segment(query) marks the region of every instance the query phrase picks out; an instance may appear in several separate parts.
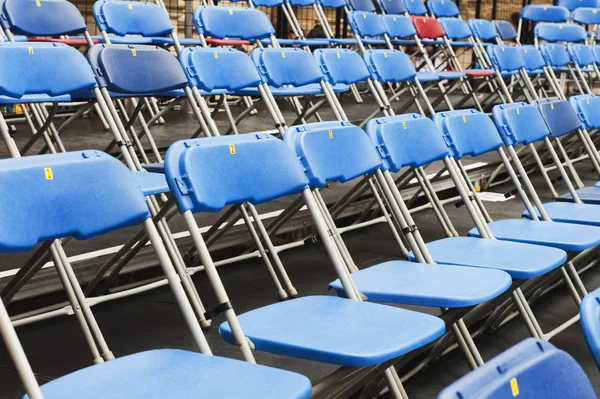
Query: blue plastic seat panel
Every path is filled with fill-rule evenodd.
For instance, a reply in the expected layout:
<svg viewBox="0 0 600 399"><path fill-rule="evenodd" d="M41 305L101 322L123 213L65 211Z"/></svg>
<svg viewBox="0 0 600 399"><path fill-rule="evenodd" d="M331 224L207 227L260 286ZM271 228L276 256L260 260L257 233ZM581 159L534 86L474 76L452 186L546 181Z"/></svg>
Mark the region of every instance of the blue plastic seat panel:
<svg viewBox="0 0 600 399"><path fill-rule="evenodd" d="M135 36L109 36L110 42L113 44L122 44L143 45L147 45L154 44L153 39L149 37ZM104 40L101 41L104 42Z"/></svg>
<svg viewBox="0 0 600 399"><path fill-rule="evenodd" d="M600 289L596 289L583 298L580 309L581 325L588 347L594 357L599 368L600 368L600 299Z"/></svg>
<svg viewBox="0 0 600 399"><path fill-rule="evenodd" d="M84 398L89 399L156 398L186 399L196 397L229 398L270 398L274 399L287 398L308 398L312 391L311 382L305 377L295 373L236 360L181 350L164 349L148 351L122 357L111 361L85 368L45 384L41 388L45 399Z"/></svg>
<svg viewBox="0 0 600 399"><path fill-rule="evenodd" d="M33 103L56 102L70 102L72 98L70 95L53 96L49 96L45 94L33 94L29 95L25 95L21 97L17 98L6 96L0 96L0 104L8 105L11 104L26 104Z"/></svg>
<svg viewBox="0 0 600 399"><path fill-rule="evenodd" d="M596 226L600 226L600 206L589 204L578 204L570 202L553 202L543 204L544 207L549 217L556 222L572 223ZM523 217L529 217L529 212L525 211L523 213Z"/></svg>
<svg viewBox="0 0 600 399"><path fill-rule="evenodd" d="M416 45L416 40L400 39L394 39L390 42L394 45Z"/></svg>
<svg viewBox="0 0 600 399"><path fill-rule="evenodd" d="M587 204L600 204L600 187L596 186L591 187L585 187L581 189L576 190L577 194L582 201ZM565 194L560 196L556 201L570 202L574 202L570 193Z"/></svg>
<svg viewBox="0 0 600 399"><path fill-rule="evenodd" d="M548 246L561 249L565 251L572 251L579 252L593 247L600 244L600 229L594 226L588 226L575 224L555 222L534 221L527 219L508 219L491 222L487 224L495 237L501 240L519 242ZM475 229L471 229L468 234L474 237L480 237L479 232Z"/></svg>
<svg viewBox="0 0 600 399"><path fill-rule="evenodd" d="M285 46L328 46L331 42L331 40L326 38L318 38L296 39L292 39L276 38L280 45ZM265 45L271 45L271 41L268 37L267 39L262 39L261 42Z"/></svg>
<svg viewBox="0 0 600 399"><path fill-rule="evenodd" d="M357 43L356 39L352 38L347 38L339 39L334 38L330 39L331 44L344 45L356 45Z"/></svg>
<svg viewBox="0 0 600 399"><path fill-rule="evenodd" d="M554 248L514 242L467 237L451 237L427 243L427 247L436 263L443 264L469 266L496 269L505 271L515 279L525 279L537 277L562 265L567 259L567 253L561 250ZM414 260L414 256L411 251L408 255L409 259Z"/></svg>
<svg viewBox="0 0 600 399"><path fill-rule="evenodd" d="M169 187L164 174L157 173L137 172L133 172L137 181L145 196L160 194L169 192Z"/></svg>
<svg viewBox="0 0 600 399"><path fill-rule="evenodd" d="M322 94L322 90L319 84L315 83L297 87L269 87L274 96L283 96L285 97L294 96L315 95ZM235 92L236 95L245 96L260 96L259 88L247 88ZM332 86L333 91L336 93L344 92L348 90L350 86L343 84L337 84Z"/></svg>
<svg viewBox="0 0 600 399"><path fill-rule="evenodd" d="M440 78L441 79L448 79L450 80L459 79L467 76L464 72L452 71L441 71L436 73Z"/></svg>
<svg viewBox="0 0 600 399"><path fill-rule="evenodd" d="M440 78L437 73L433 72L418 72L416 78L421 82L439 81L441 79Z"/></svg>
<svg viewBox="0 0 600 399"><path fill-rule="evenodd" d="M369 267L352 274L353 279L359 291L372 301L422 306L456 308L474 306L496 297L510 287L512 281L509 275L503 271L489 269L464 267L458 268L434 264L424 264L405 261L391 261ZM340 281L336 280L329 285L343 298L344 292Z"/></svg>
<svg viewBox="0 0 600 399"><path fill-rule="evenodd" d="M440 337L445 331L444 322L437 317L384 305L350 300L332 296L309 296L274 304L248 312L238 317L245 334L255 346L257 350L277 354L338 365L353 367L371 366L393 359L429 343ZM230 329L226 321L220 327L219 332L228 343L235 344Z"/></svg>

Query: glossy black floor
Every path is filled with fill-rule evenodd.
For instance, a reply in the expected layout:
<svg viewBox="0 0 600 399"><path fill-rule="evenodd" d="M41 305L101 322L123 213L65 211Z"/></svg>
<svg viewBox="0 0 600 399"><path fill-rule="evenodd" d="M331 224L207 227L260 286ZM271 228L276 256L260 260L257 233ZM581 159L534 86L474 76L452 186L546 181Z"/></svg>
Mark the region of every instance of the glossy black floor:
<svg viewBox="0 0 600 399"><path fill-rule="evenodd" d="M193 342L170 292L167 288L96 306L94 312L111 349L118 356L156 348L180 348L195 350ZM75 320L69 317L61 317L18 328L18 333L40 383L48 381L91 364L91 359ZM237 313L275 302L276 296L271 283L259 260L252 260L221 268L220 272ZM323 294L328 296L327 284L335 277L326 255L319 246L309 246L282 252L281 257L300 295ZM376 226L345 234L344 238L358 265L364 267L399 257L399 253L385 225ZM407 382L406 388L411 398L435 398L441 389L469 371L467 365L458 351L454 351ZM560 288L535 303L534 310L540 318L543 329L548 329L573 316L578 311L571 298L564 289ZM600 375L587 349L578 323L553 339L552 343L573 355L586 371L596 389L600 394ZM486 360L528 337L527 331L518 317L492 335L479 336L476 341ZM317 382L335 367L260 353L255 353L259 363L296 371ZM16 398L22 396L22 389L5 348L0 345L0 398ZM86 131L86 126L94 126L92 121L83 121L71 136L65 136L72 149L91 148L103 148L109 137L107 133L100 133L96 136ZM186 137L191 130L188 116L167 117L169 125L155 129L159 145L165 145L177 139ZM504 202L485 202L494 219L518 217L522 208L517 199ZM415 218L427 242L443 236L432 212L425 211L415 214ZM212 328L206 335L216 355L239 358L237 349L222 342L216 329ZM471 226L465 210L449 205L448 210L459 233L464 234ZM216 303L204 275L200 274L193 279L207 306ZM589 291L600 286L600 270L593 269L582 275ZM586 163L577 166L587 185L597 180ZM350 106L353 115L368 114L370 110L363 105ZM0 263L2 269L14 267L16 258L2 257ZM501 193L510 189L506 186L490 190ZM546 190L539 190L544 200L550 200ZM222 322L222 316L214 319L214 326ZM536 186L542 187L541 180ZM251 131L251 127L241 131Z"/></svg>

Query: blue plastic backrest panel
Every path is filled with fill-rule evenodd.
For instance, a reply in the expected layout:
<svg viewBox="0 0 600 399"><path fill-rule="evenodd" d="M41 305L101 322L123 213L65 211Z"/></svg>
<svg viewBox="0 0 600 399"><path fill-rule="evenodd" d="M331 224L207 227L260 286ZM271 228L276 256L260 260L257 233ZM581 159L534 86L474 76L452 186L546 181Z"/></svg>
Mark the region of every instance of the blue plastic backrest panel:
<svg viewBox="0 0 600 399"><path fill-rule="evenodd" d="M487 52L493 67L501 72L513 72L523 68L525 68L525 61L523 57L523 52L520 47L511 46L491 45L486 48Z"/></svg>
<svg viewBox="0 0 600 399"><path fill-rule="evenodd" d="M0 198L0 203L5 211L0 221L0 252L22 252L31 250L37 243L70 236L80 239L85 239L100 235L120 228L137 225L150 217L144 196L132 172L120 162L107 154L92 150L0 160L0 189L3 194Z"/></svg>
<svg viewBox="0 0 600 399"><path fill-rule="evenodd" d="M443 17L438 19L442 25L442 26L445 31L448 38L454 40L460 40L468 38L472 36L472 33L466 21L458 18L449 18Z"/></svg>
<svg viewBox="0 0 600 399"><path fill-rule="evenodd" d="M546 61L540 50L531 45L532 46L522 46L522 55L527 70L530 71L538 70L546 66Z"/></svg>
<svg viewBox="0 0 600 399"><path fill-rule="evenodd" d="M98 0L93 7L93 16L100 31L104 31L121 36L130 35L153 36L165 36L173 33L173 25L167 13L157 4L145 2L132 2L116 0Z"/></svg>
<svg viewBox="0 0 600 399"><path fill-rule="evenodd" d="M375 6L371 0L348 0L347 3L351 10L355 11L370 12L375 12L376 10Z"/></svg>
<svg viewBox="0 0 600 399"><path fill-rule="evenodd" d="M333 9L342 8L346 6L346 0L317 0L318 3L324 8L329 8Z"/></svg>
<svg viewBox="0 0 600 399"><path fill-rule="evenodd" d="M501 20L494 20L493 23L496 30L498 34L503 41L511 41L517 39L517 32L514 26L509 21Z"/></svg>
<svg viewBox="0 0 600 399"><path fill-rule="evenodd" d="M600 9L593 7L594 8L586 7L581 7L573 11L572 17L574 22L581 24L587 25L591 25L600 24Z"/></svg>
<svg viewBox="0 0 600 399"><path fill-rule="evenodd" d="M230 39L253 40L265 39L276 33L269 19L265 13L256 9L235 7L202 6L195 9L193 16L195 26L198 34L210 37L221 39L229 38Z"/></svg>
<svg viewBox="0 0 600 399"><path fill-rule="evenodd" d="M448 146L454 158L459 159L467 155L474 157L484 154L497 149L502 146L502 140L492 120L485 114L473 109L452 111L437 113L433 119L435 123L441 131Z"/></svg>
<svg viewBox="0 0 600 399"><path fill-rule="evenodd" d="M181 213L189 210L193 212L216 212L231 204L246 202L258 204L277 198L298 193L308 187L308 181L293 151L281 140L267 134L252 134L213 137L180 141L171 145L165 157L165 172L169 186Z"/></svg>
<svg viewBox="0 0 600 399"><path fill-rule="evenodd" d="M271 8L280 6L283 4L283 0L251 0L255 7L263 6L261 7Z"/></svg>
<svg viewBox="0 0 600 399"><path fill-rule="evenodd" d="M297 6L302 7L311 6L316 3L316 0L288 0L288 3L292 5L293 6Z"/></svg>
<svg viewBox="0 0 600 399"><path fill-rule="evenodd" d="M532 105L536 106L542 115L550 131L550 135L553 137L559 137L575 130L581 128L582 124L574 108L568 102L555 97L532 101Z"/></svg>
<svg viewBox="0 0 600 399"><path fill-rule="evenodd" d="M313 54L321 70L328 81L333 85L341 83L346 85L367 81L370 77L370 73L362 57L357 52L347 49L315 49Z"/></svg>
<svg viewBox="0 0 600 399"><path fill-rule="evenodd" d="M592 46L592 48L596 61L596 63L600 65L600 46Z"/></svg>
<svg viewBox="0 0 600 399"><path fill-rule="evenodd" d="M289 128L284 135L284 141L293 149L302 165L312 187L320 188L328 183L336 181L343 183L374 172L381 167L381 162L373 144L363 130L347 122L334 121L308 124Z"/></svg>
<svg viewBox="0 0 600 399"><path fill-rule="evenodd" d="M469 22L469 26L474 36L485 42L496 41L494 40L498 37L498 33L491 21L482 19L470 19Z"/></svg>
<svg viewBox="0 0 600 399"><path fill-rule="evenodd" d="M417 73L412 62L406 53L395 50L366 50L363 57L371 73L372 78L380 82L401 82L413 80L416 77Z"/></svg>
<svg viewBox="0 0 600 399"><path fill-rule="evenodd" d="M596 59L593 52L591 47L583 44L578 44L568 43L567 48L568 52L574 64L575 64L581 67L585 67L596 63Z"/></svg>
<svg viewBox="0 0 600 399"><path fill-rule="evenodd" d="M494 107L492 113L494 122L505 144L515 146L519 144L528 145L549 136L549 131L545 121L539 111L535 106L522 102L518 103L502 104Z"/></svg>
<svg viewBox="0 0 600 399"><path fill-rule="evenodd" d="M347 14L348 22L353 32L363 37L374 37L383 36L386 32L386 28L380 15L371 12L357 11L352 11Z"/></svg>
<svg viewBox="0 0 600 399"><path fill-rule="evenodd" d="M0 20L5 29L11 29L12 33L20 35L33 36L49 36L72 35L81 33L86 31L87 27L85 21L80 12L74 4L68 1L60 0L4 0L1 11Z"/></svg>
<svg viewBox="0 0 600 399"><path fill-rule="evenodd" d="M380 7L386 14L397 15L403 14L407 12L407 10L403 1L404 0L377 0Z"/></svg>
<svg viewBox="0 0 600 399"><path fill-rule="evenodd" d="M529 338L485 363L486 364L464 376L443 390L436 399L502 399L515 397L519 399L565 398L591 399L596 397L592 386L584 371L570 355L547 342L539 339Z"/></svg>
<svg viewBox="0 0 600 399"><path fill-rule="evenodd" d="M457 17L460 15L460 11L457 5L451 0L427 0L427 6L431 14L436 17Z"/></svg>
<svg viewBox="0 0 600 399"><path fill-rule="evenodd" d="M46 94L50 96L66 95L78 92L88 92L97 86L95 77L91 68L83 55L75 49L64 44L52 43L33 43L0 43L0 95L19 98L27 94Z"/></svg>
<svg viewBox="0 0 600 399"><path fill-rule="evenodd" d="M387 33L390 38L396 38L400 39L407 38L411 38L416 35L416 31L414 26L410 17L406 16L394 15L383 15L382 18L384 23L386 27Z"/></svg>
<svg viewBox="0 0 600 399"><path fill-rule="evenodd" d="M233 91L245 88L257 87L262 81L256 67L248 55L238 50L230 48L211 48L189 47L183 50L179 58L190 85L207 92L224 89L229 91Z"/></svg>
<svg viewBox="0 0 600 399"><path fill-rule="evenodd" d="M574 43L587 41L587 33L582 26L575 24L540 23L535 26L534 31L535 38L549 42L565 42Z"/></svg>
<svg viewBox="0 0 600 399"><path fill-rule="evenodd" d="M572 62L569 54L565 46L557 44L544 43L540 45L540 50L547 64L553 67L563 67L568 65Z"/></svg>
<svg viewBox="0 0 600 399"><path fill-rule="evenodd" d="M521 9L520 15L522 19L538 22L567 22L569 18L570 14L569 10L563 7L548 5L527 5Z"/></svg>
<svg viewBox="0 0 600 399"><path fill-rule="evenodd" d="M324 77L316 61L310 53L298 48L257 48L252 51L251 57L258 70L261 75L264 82L273 87L280 87L284 85L289 85L297 87L322 81Z"/></svg>
<svg viewBox="0 0 600 399"><path fill-rule="evenodd" d="M92 47L88 53L88 59L96 75L100 87L106 87L109 91L122 94L149 94L181 89L187 85L187 79L180 63L169 51L154 46L105 44L99 44Z"/></svg>
<svg viewBox="0 0 600 399"><path fill-rule="evenodd" d="M581 304L580 311L581 326L588 346L594 357L599 368L600 368L600 289L596 289L584 297Z"/></svg>
<svg viewBox="0 0 600 399"><path fill-rule="evenodd" d="M404 3L405 7L410 15L425 15L429 12L428 11L425 5L422 0L404 0Z"/></svg>
<svg viewBox="0 0 600 399"><path fill-rule="evenodd" d="M569 11L573 11L578 9L581 7L590 7L597 8L599 4L598 5L598 0L558 0L557 5L560 6L567 8Z"/></svg>
<svg viewBox="0 0 600 399"><path fill-rule="evenodd" d="M569 98L569 102L574 109L583 125L584 128L591 130L600 128L600 112L598 112L600 105L600 98L592 94L585 94L587 95L572 96Z"/></svg>
<svg viewBox="0 0 600 399"><path fill-rule="evenodd" d="M405 114L373 119L369 121L366 127L367 134L375 144L385 169L395 173L405 166L416 168L444 158L450 155L448 148L441 133L433 121L419 114Z"/></svg>

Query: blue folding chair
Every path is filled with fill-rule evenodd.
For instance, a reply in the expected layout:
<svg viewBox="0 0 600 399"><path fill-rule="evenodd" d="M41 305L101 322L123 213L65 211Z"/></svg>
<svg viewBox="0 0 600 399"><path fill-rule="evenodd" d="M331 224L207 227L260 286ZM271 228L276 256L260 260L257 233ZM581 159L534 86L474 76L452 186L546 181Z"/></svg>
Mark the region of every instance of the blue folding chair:
<svg viewBox="0 0 600 399"><path fill-rule="evenodd" d="M581 326L588 346L599 368L600 368L600 289L596 289L584 298L581 304L580 310Z"/></svg>
<svg viewBox="0 0 600 399"><path fill-rule="evenodd" d="M460 17L460 11L457 5L451 0L427 0L427 7L431 15L437 18L444 17Z"/></svg>
<svg viewBox="0 0 600 399"><path fill-rule="evenodd" d="M55 241L53 247L61 254L64 269L72 271L58 239L65 237L74 237L79 240L90 239L119 229L143 224L147 230L164 272L190 327L195 325L194 337L205 354L169 349L142 352L86 368L50 382L41 387L41 395L31 389L29 398L60 398L75 397L98 398L120 398L124 395L141 398L190 397L202 392L210 392L217 397L274 397L307 398L311 392L310 381L306 378L289 372L211 356L205 339L191 312L190 304L185 299L181 284L155 228L143 194L132 173L120 162L105 153L90 151L35 156L0 161L1 176L0 185L10 196L4 197L14 211L6 215L0 226L5 233L0 243L0 252L28 252L38 243ZM227 383L232 376L237 376L236 384ZM16 211L16 207L21 207L23 211ZM46 206L40 207L40 200Z"/></svg>
<svg viewBox="0 0 600 399"><path fill-rule="evenodd" d="M446 388L438 395L437 399L511 399L515 397L526 399L548 398L553 397L587 399L596 399L597 397L589 380L581 366L567 353L542 340L529 338L500 354L483 366L471 372Z"/></svg>
<svg viewBox="0 0 600 399"><path fill-rule="evenodd" d="M405 8L407 11L409 15L418 16L423 16L428 14L428 11L426 6L423 0L403 0L404 2Z"/></svg>
<svg viewBox="0 0 600 399"><path fill-rule="evenodd" d="M309 211L315 216L315 226L331 258L337 274L344 283L349 298L358 299L350 275L333 248L332 238L328 234L302 168L289 146L282 141L265 134L248 134L244 135L215 137L177 142L171 146L166 155L165 170L169 184L176 190L173 195L207 271L219 303L218 309L224 313L227 321L220 326L219 332L227 342L241 347L246 356L251 356L249 346L257 350L288 356L350 367L374 366L391 360L431 342L444 333L444 323L436 317L396 308L329 296L310 296L277 303L236 316L197 226L193 214L200 212L218 212L228 205L250 202L256 205L285 196L302 194Z"/></svg>
<svg viewBox="0 0 600 399"><path fill-rule="evenodd" d="M351 11L347 13L348 24L351 28L358 43L362 54L365 50L365 45L386 45L386 41L381 38L387 35L387 30L381 16L371 11Z"/></svg>
<svg viewBox="0 0 600 399"><path fill-rule="evenodd" d="M517 32L513 25L509 21L501 20L493 20L492 22L499 36L502 41L518 41L518 37Z"/></svg>
<svg viewBox="0 0 600 399"><path fill-rule="evenodd" d="M550 43L556 43L560 42L571 43L581 43L586 41L588 36L584 28L579 25L574 24L538 23L534 29L534 35L536 42L536 47L541 40Z"/></svg>
<svg viewBox="0 0 600 399"><path fill-rule="evenodd" d="M595 25L600 24L600 11L597 7L597 4L592 7L578 7L573 11L572 16L573 22L584 25ZM598 1L593 0L595 4Z"/></svg>
<svg viewBox="0 0 600 399"><path fill-rule="evenodd" d="M407 10L403 0L378 0L377 4L382 12L386 14L395 15L402 15L407 13Z"/></svg>
<svg viewBox="0 0 600 399"><path fill-rule="evenodd" d="M521 9L519 22L517 29L517 37L521 37L523 26L523 21L527 21L536 24L541 22L560 23L565 23L569 21L570 13L568 9L564 7L548 5L526 5Z"/></svg>
<svg viewBox="0 0 600 399"><path fill-rule="evenodd" d="M580 8L584 7L593 8L598 8L599 5L598 0L558 0L556 6L561 6L566 8L571 12L575 11Z"/></svg>

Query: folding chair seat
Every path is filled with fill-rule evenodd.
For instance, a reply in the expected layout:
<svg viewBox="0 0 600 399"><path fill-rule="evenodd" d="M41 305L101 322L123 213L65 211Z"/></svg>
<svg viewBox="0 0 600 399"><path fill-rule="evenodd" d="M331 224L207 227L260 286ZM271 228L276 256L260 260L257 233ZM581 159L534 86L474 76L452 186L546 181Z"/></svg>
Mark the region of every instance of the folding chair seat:
<svg viewBox="0 0 600 399"><path fill-rule="evenodd" d="M359 291L373 301L451 308L473 306L493 298L505 291L511 284L510 277L504 272L471 268L454 268L432 264L417 264L406 261L398 260L375 265L351 274ZM312 187L319 189L334 181L345 183L372 173L381 167L381 161L373 143L363 130L346 122L322 122L291 128L284 134L284 140L294 149L297 156L304 166L306 174ZM429 120L422 118L416 120L417 115L405 115L375 119L369 122L370 134L384 139L388 135L402 135L406 145L417 145L423 143L419 128L420 124ZM346 295L339 279L329 285L341 296ZM439 149L425 146L419 155L427 158L429 152L434 153ZM408 123L409 130L400 133L401 123Z"/></svg>
<svg viewBox="0 0 600 399"><path fill-rule="evenodd" d="M540 339L529 338L492 359L484 365L466 375L446 388L438 395L437 399L493 399L517 397L527 399L547 398L554 397L590 399L596 398L593 387L581 366L567 353L556 348L552 344Z"/></svg>
<svg viewBox="0 0 600 399"><path fill-rule="evenodd" d="M409 14L413 16L421 16L429 14L426 6L425 3L421 0L403 0L404 2L405 7L408 13Z"/></svg>
<svg viewBox="0 0 600 399"><path fill-rule="evenodd" d="M596 1L592 0L594 4L593 6L584 6L576 8L572 13L573 22L584 25L593 25L600 24L600 10L598 9L598 5Z"/></svg>
<svg viewBox="0 0 600 399"><path fill-rule="evenodd" d="M517 32L513 25L509 21L503 20L493 20L492 22L501 40L506 41L515 41L517 38Z"/></svg>
<svg viewBox="0 0 600 399"><path fill-rule="evenodd" d="M460 11L457 5L451 0L427 0L427 7L432 16L437 18L444 17L460 17Z"/></svg>
<svg viewBox="0 0 600 399"><path fill-rule="evenodd" d="M595 359L597 365L600 368L600 299L600 289L597 289L583 298L580 309L581 325L587 345Z"/></svg>
<svg viewBox="0 0 600 399"><path fill-rule="evenodd" d="M7 194L3 200L15 210L3 218L0 228L4 233L0 245L1 252L28 252L39 243L69 237L85 240L127 227L151 224L149 211L145 199L130 170L113 157L98 151L89 150L77 152L25 157L0 161L0 185ZM169 349L143 352L105 363L98 364L57 379L41 387L44 398L84 397L89 398L119 398L125 395L139 398L188 397L208 388L217 396L221 397L240 392L257 398L266 395L276 398L284 397L307 398L312 391L308 378L288 372L222 358L217 358L193 352ZM161 263L171 284L179 284L173 267ZM239 376L240 385L222 382L233 375ZM263 392L255 392L260 385L269 387ZM40 200L46 205L39 207ZM280 392L272 395L266 392Z"/></svg>
<svg viewBox="0 0 600 399"><path fill-rule="evenodd" d="M585 7L592 8L590 7L597 8L598 6L598 0L558 0L556 5L567 8L569 11L573 12L580 8Z"/></svg>
<svg viewBox="0 0 600 399"><path fill-rule="evenodd" d="M353 367L371 366L393 359L434 340L444 333L444 322L436 317L397 308L328 296L310 296L278 303L250 311L236 318L242 329L225 321L218 331L228 343L237 344L245 336L256 350L322 362ZM165 170L169 184L178 190L173 195L186 220L194 213L220 211L224 206L248 201L256 205L285 196L307 193L308 181L294 153L284 142L266 134L246 134L234 136L224 136L177 142L170 147L165 158ZM308 201L309 211L315 210ZM187 189L179 190L183 183ZM226 315L232 316L231 308Z"/></svg>

